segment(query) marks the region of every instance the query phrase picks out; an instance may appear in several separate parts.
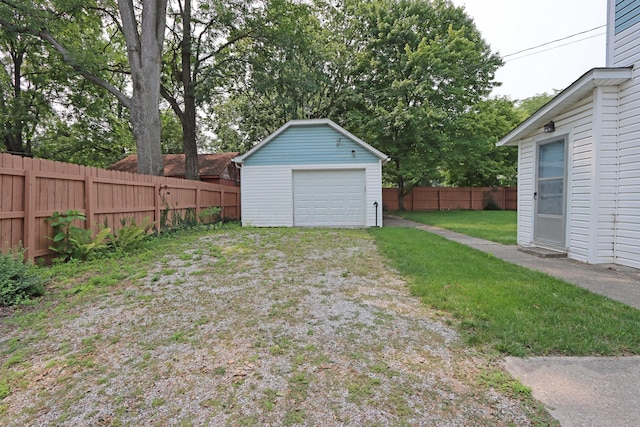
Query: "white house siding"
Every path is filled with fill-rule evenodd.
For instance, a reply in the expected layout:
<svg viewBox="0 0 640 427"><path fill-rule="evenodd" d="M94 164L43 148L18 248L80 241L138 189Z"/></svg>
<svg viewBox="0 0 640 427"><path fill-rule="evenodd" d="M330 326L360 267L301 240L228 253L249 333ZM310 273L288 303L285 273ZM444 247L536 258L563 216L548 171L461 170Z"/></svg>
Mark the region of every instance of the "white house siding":
<svg viewBox="0 0 640 427"><path fill-rule="evenodd" d="M571 127L568 140L567 157L567 219L568 235L567 244L568 254L571 258L587 262L592 237L591 226L592 216L593 180L595 164L593 160L593 94L583 99L571 109L558 118Z"/></svg>
<svg viewBox="0 0 640 427"><path fill-rule="evenodd" d="M633 267L640 268L640 119L640 76L638 72L634 72L634 78L620 87L619 143L618 147L619 165L618 183L619 187L618 193L616 227L617 238L615 247L616 263Z"/></svg>
<svg viewBox="0 0 640 427"><path fill-rule="evenodd" d="M366 200L365 211L365 226L373 228L376 224L376 209L373 203L377 201L380 207L382 202L381 175L381 167L379 163L354 163L347 165L307 164L303 165L243 166L242 171L241 187L242 221L243 226L270 227L290 227L294 226L293 191L293 170L333 170L344 169L365 171ZM378 209L378 226L382 225L381 209Z"/></svg>
<svg viewBox="0 0 640 427"><path fill-rule="evenodd" d="M554 120L556 131L551 135L543 133L542 129L519 144L518 207L518 244L525 246L533 245L535 213L533 195L535 188L538 143L564 137L567 145L567 168L566 193L568 200L566 216L567 226L566 245L571 258L586 261L591 236L589 222L591 218L592 136L593 132L592 111L592 96L588 96L580 101L571 109L558 116Z"/></svg>
<svg viewBox="0 0 640 427"><path fill-rule="evenodd" d="M518 159L518 203L517 210L518 232L518 244L522 246L531 246L533 239L533 221L534 215L533 211L534 207L533 193L535 192L534 186L535 172L534 166L535 150L535 143L530 139L519 144Z"/></svg>
<svg viewBox="0 0 640 427"><path fill-rule="evenodd" d="M610 263L615 262L616 207L618 200L618 147L617 143L618 133L618 121L619 87L601 87L596 89L596 94L594 102L594 116L599 118L594 125L594 164L598 164L594 171L595 182L592 191L592 214L593 224L588 263Z"/></svg>

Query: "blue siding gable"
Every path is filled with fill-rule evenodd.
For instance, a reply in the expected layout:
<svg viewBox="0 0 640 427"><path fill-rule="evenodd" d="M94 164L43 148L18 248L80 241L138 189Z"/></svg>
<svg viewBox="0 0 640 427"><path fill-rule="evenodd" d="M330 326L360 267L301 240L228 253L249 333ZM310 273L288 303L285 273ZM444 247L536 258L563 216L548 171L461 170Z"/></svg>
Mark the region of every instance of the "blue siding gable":
<svg viewBox="0 0 640 427"><path fill-rule="evenodd" d="M374 154L328 125L319 124L308 126L291 126L246 158L243 163L248 166L285 165L333 164L374 163L381 161ZM355 155L351 152L355 150Z"/></svg>
<svg viewBox="0 0 640 427"><path fill-rule="evenodd" d="M617 0L615 6L615 33L616 35L640 22L640 0Z"/></svg>

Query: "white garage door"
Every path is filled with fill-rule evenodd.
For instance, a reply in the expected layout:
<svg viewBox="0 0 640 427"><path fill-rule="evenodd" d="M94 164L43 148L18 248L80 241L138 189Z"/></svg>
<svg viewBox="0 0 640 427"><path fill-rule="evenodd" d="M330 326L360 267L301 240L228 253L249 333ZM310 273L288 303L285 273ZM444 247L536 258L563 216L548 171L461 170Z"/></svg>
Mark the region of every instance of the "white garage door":
<svg viewBox="0 0 640 427"><path fill-rule="evenodd" d="M365 170L332 170L310 171L293 171L294 222L294 226L341 227L359 227L365 225Z"/></svg>

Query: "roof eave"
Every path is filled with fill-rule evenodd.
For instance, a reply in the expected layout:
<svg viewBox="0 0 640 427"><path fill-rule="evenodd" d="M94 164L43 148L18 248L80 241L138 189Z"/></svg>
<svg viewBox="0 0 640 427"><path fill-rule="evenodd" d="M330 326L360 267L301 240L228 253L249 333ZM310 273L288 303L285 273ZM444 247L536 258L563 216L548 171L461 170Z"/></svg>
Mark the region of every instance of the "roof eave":
<svg viewBox="0 0 640 427"><path fill-rule="evenodd" d="M517 145L518 141L526 137L535 130L542 127L560 113L590 93L594 88L604 86L617 86L631 79L633 72L632 67L620 67L616 68L595 68L590 70L534 113L497 142L496 146L506 146Z"/></svg>

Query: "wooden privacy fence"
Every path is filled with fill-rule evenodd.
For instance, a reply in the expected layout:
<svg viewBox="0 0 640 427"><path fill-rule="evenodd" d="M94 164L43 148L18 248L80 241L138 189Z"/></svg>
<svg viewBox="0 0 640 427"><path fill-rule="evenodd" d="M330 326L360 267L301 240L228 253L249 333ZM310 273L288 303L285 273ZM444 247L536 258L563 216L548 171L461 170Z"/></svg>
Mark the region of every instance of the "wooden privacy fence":
<svg viewBox="0 0 640 427"><path fill-rule="evenodd" d="M517 187L493 187L471 188L425 187L417 187L404 197L404 208L408 211L453 210L457 209L478 210L483 210L493 201L500 209L509 210L517 210ZM397 188L383 188L383 209L388 210L399 210Z"/></svg>
<svg viewBox="0 0 640 427"><path fill-rule="evenodd" d="M32 159L0 153L0 249L5 250L22 246L26 249L26 256L29 260L52 253L49 249L52 231L46 220L55 211L78 210L86 215L86 223L76 225L96 229L101 224L117 229L123 220L134 219L140 225L145 218L155 223L159 230L161 219L170 223L179 215L183 218L190 212L197 218L202 210L211 207L220 207L222 217L238 219L240 214L240 188L175 178L155 177L124 172L113 171L39 159Z"/></svg>

